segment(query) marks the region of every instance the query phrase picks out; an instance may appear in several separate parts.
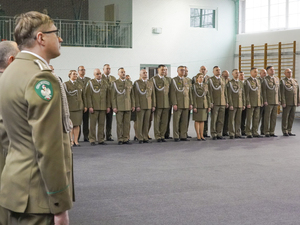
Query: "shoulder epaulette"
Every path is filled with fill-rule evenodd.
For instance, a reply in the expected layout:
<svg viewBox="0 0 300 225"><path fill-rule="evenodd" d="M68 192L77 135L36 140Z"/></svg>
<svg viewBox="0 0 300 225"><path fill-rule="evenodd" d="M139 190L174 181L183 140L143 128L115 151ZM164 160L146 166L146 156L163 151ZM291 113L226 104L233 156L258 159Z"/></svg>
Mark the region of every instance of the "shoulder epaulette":
<svg viewBox="0 0 300 225"><path fill-rule="evenodd" d="M41 71L52 71L50 67L43 62L43 61L39 59L35 59L34 61L36 65L37 64L38 65Z"/></svg>

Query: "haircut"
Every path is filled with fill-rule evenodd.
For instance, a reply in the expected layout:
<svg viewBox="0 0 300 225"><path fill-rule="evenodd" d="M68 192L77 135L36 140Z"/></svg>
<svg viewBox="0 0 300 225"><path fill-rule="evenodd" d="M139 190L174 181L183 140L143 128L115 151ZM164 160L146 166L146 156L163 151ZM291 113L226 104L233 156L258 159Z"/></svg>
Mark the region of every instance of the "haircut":
<svg viewBox="0 0 300 225"><path fill-rule="evenodd" d="M239 71L240 74L245 72L243 72L243 71Z"/></svg>
<svg viewBox="0 0 300 225"><path fill-rule="evenodd" d="M122 68L121 66L118 70L118 71L122 69L124 70L123 66Z"/></svg>
<svg viewBox="0 0 300 225"><path fill-rule="evenodd" d="M203 73L199 73L196 75L196 79L198 79L198 77L202 75L203 76L205 75Z"/></svg>
<svg viewBox="0 0 300 225"><path fill-rule="evenodd" d="M181 66L183 65L180 66L179 65L177 69L181 68L185 68L185 66Z"/></svg>
<svg viewBox="0 0 300 225"><path fill-rule="evenodd" d="M250 71L251 72L253 70L258 69L256 67L252 67Z"/></svg>
<svg viewBox="0 0 300 225"><path fill-rule="evenodd" d="M158 66L158 69L162 67L167 67L165 65L161 64Z"/></svg>
<svg viewBox="0 0 300 225"><path fill-rule="evenodd" d="M214 66L213 69L218 68L220 67L218 66Z"/></svg>
<svg viewBox="0 0 300 225"><path fill-rule="evenodd" d="M78 70L77 68L78 72L80 67L85 67L83 66L78 66Z"/></svg>
<svg viewBox="0 0 300 225"><path fill-rule="evenodd" d="M75 70L70 70L68 74L69 79L70 77L73 72L78 72Z"/></svg>
<svg viewBox="0 0 300 225"><path fill-rule="evenodd" d="M237 69L233 69L232 72L237 71L239 70Z"/></svg>
<svg viewBox="0 0 300 225"><path fill-rule="evenodd" d="M269 66L265 69L268 71L268 69L269 69L274 66Z"/></svg>
<svg viewBox="0 0 300 225"><path fill-rule="evenodd" d="M106 66L111 66L108 64L104 64L103 68Z"/></svg>
<svg viewBox="0 0 300 225"><path fill-rule="evenodd" d="M41 28L45 29L50 27L54 23L52 19L47 15L35 11L31 11L29 12L20 14L20 15L16 17L15 22L16 26L14 32L14 38L20 50L21 50L26 47L29 48L33 47L35 40L34 38L39 29Z"/></svg>
<svg viewBox="0 0 300 225"><path fill-rule="evenodd" d="M16 42L10 41L2 41L4 42L0 42L0 69L5 70L8 65L8 61L9 57L14 56L15 58L16 54L17 56L18 50L14 44Z"/></svg>

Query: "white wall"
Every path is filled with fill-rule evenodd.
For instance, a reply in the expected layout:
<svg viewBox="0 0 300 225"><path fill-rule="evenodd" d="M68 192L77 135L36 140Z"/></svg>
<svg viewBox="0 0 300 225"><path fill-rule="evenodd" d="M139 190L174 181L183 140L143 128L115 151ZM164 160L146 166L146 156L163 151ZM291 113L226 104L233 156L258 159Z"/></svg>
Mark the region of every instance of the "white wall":
<svg viewBox="0 0 300 225"><path fill-rule="evenodd" d="M138 79L140 64L171 64L171 76L176 76L176 68L180 65L185 65L189 67L189 76L191 77L197 74L201 65L206 65L211 76L213 66L218 65L224 70L232 70L234 63L235 35L234 19L235 9L233 0L173 0L132 0L133 37L133 49L127 49L88 48L72 47L62 47L61 52L61 56L52 62L58 75L60 75L66 81L69 69L76 69L80 64L86 67L88 76L92 77L93 69L97 67L101 68L105 63L109 63L112 67L112 74L116 76L118 67L124 67L127 74L131 74L132 80ZM190 28L190 7L208 8L217 9L217 29L210 29ZM162 34L152 34L152 27L162 27ZM91 0L92 3L97 0Z"/></svg>
<svg viewBox="0 0 300 225"><path fill-rule="evenodd" d="M105 19L105 6L107 5L114 4L115 6L115 18L116 20L120 20L122 22L132 22L132 0L89 0L89 20L98 21L104 21Z"/></svg>

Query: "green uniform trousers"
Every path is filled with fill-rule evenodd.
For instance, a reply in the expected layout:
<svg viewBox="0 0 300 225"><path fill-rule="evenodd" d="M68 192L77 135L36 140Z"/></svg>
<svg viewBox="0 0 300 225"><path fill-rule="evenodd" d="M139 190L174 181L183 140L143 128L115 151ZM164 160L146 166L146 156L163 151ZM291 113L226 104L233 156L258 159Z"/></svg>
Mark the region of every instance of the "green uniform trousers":
<svg viewBox="0 0 300 225"><path fill-rule="evenodd" d="M247 108L246 115L246 125L245 132L247 136L252 136L250 135L257 136L258 136L258 130L260 115L260 106L255 107ZM252 129L251 126L251 122L252 124Z"/></svg>
<svg viewBox="0 0 300 225"><path fill-rule="evenodd" d="M211 113L211 136L214 137L218 136L221 137L222 135L224 122L225 110L225 106L214 105L214 106Z"/></svg>
<svg viewBox="0 0 300 225"><path fill-rule="evenodd" d="M229 132L229 136L241 136L241 124L242 108L240 107L234 107L233 110L229 110L228 128Z"/></svg>
<svg viewBox="0 0 300 225"><path fill-rule="evenodd" d="M265 135L270 134L270 135L274 134L276 125L277 113L277 111L278 105L267 105L266 107L265 105L264 122L264 131Z"/></svg>
<svg viewBox="0 0 300 225"><path fill-rule="evenodd" d="M282 130L283 134L286 133L291 133L292 127L294 120L296 110L296 106L285 106L287 107L283 108L282 119Z"/></svg>
<svg viewBox="0 0 300 225"><path fill-rule="evenodd" d="M181 138L179 139L187 138L187 131L188 117L189 109L178 109L175 111L173 111L173 138L177 139Z"/></svg>
<svg viewBox="0 0 300 225"><path fill-rule="evenodd" d="M120 141L125 142L129 140L130 136L130 125L131 111L118 111L116 115L117 127L117 133L118 141Z"/></svg>
<svg viewBox="0 0 300 225"><path fill-rule="evenodd" d="M100 143L104 142L104 130L106 114L106 110L94 110L94 113L90 113L90 122L89 141L91 142L95 142L96 140L96 134L98 137L98 142ZM98 135L96 133L96 128L97 126ZM98 128L97 125L97 123L98 124Z"/></svg>
<svg viewBox="0 0 300 225"><path fill-rule="evenodd" d="M136 112L136 123L135 121L136 127L137 137L139 141L148 140L148 136L149 124L151 113L151 109L142 109L138 112Z"/></svg>
<svg viewBox="0 0 300 225"><path fill-rule="evenodd" d="M154 131L155 139L165 139L165 135L167 128L169 116L169 108L157 108L154 112Z"/></svg>
<svg viewBox="0 0 300 225"><path fill-rule="evenodd" d="M260 131L263 136L264 132L264 116L265 106L263 106L262 108L261 106L260 113Z"/></svg>
<svg viewBox="0 0 300 225"><path fill-rule="evenodd" d="M229 123L229 108L225 108L224 121L223 127L223 131L222 134L224 135L228 135L229 127L228 129Z"/></svg>
<svg viewBox="0 0 300 225"><path fill-rule="evenodd" d="M52 214L34 214L22 213L18 213L10 211L9 214L9 225L54 225L54 215Z"/></svg>

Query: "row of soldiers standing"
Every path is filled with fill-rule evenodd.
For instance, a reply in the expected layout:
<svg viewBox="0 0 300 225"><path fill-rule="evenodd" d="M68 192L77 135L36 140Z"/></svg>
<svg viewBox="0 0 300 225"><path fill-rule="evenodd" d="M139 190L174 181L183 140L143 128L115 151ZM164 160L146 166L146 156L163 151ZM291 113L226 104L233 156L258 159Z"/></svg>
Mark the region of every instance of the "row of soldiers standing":
<svg viewBox="0 0 300 225"><path fill-rule="evenodd" d="M275 69L271 66L261 71L261 76L257 78L258 72L257 68L252 68L250 72L251 76L247 80L239 79L242 72L235 69L232 72L233 79L229 79L229 71L223 71L221 77L221 69L217 66L213 67L213 77L207 76L207 70L203 65L200 69L200 73L191 79L188 76L188 68L180 65L177 70L178 75L172 79L167 76L167 66L159 65L157 75L148 80L147 70L140 70L140 78L133 83L127 79L124 67L118 69L119 80L110 74L110 65L104 64L103 75L98 68L94 70L94 79L90 79L84 76L74 77L74 79L65 83L65 87L68 99L74 99L69 102L71 112L76 100L77 104L74 111L82 111L90 116L90 122L89 137L85 135L86 124L83 128L84 139L88 139L93 146L98 138L98 144L105 144L105 135L107 141L113 140L111 135L112 115L116 113L118 144L130 144L129 140L131 113L136 112L135 129L135 135L140 143L148 143L152 117L154 113L154 131L155 139L159 142L165 142L166 136L170 121L171 112L173 108L173 135L175 141L188 141L188 128L190 117L190 110L193 110L193 118L198 140L206 140L208 127L207 122L209 113L211 109L211 121L210 128L212 139L224 139L228 129L230 138L242 138L244 134L249 138L267 136L265 137L275 136L275 130L278 104L283 106L282 126L283 136L294 136L291 131L296 109L300 102L299 97L299 89L297 81L293 79L290 68L285 70L285 78L280 81L278 77L274 77ZM80 126L81 120L72 119L72 111L71 118L76 128ZM261 136L258 132L259 121L262 121ZM74 138L74 146L78 145L78 139ZM80 66L77 72L84 71L84 67ZM245 132L241 128L246 121ZM105 119L106 121L106 134L104 133ZM96 127L98 123L98 135L96 135ZM81 114L74 118L83 118Z"/></svg>

